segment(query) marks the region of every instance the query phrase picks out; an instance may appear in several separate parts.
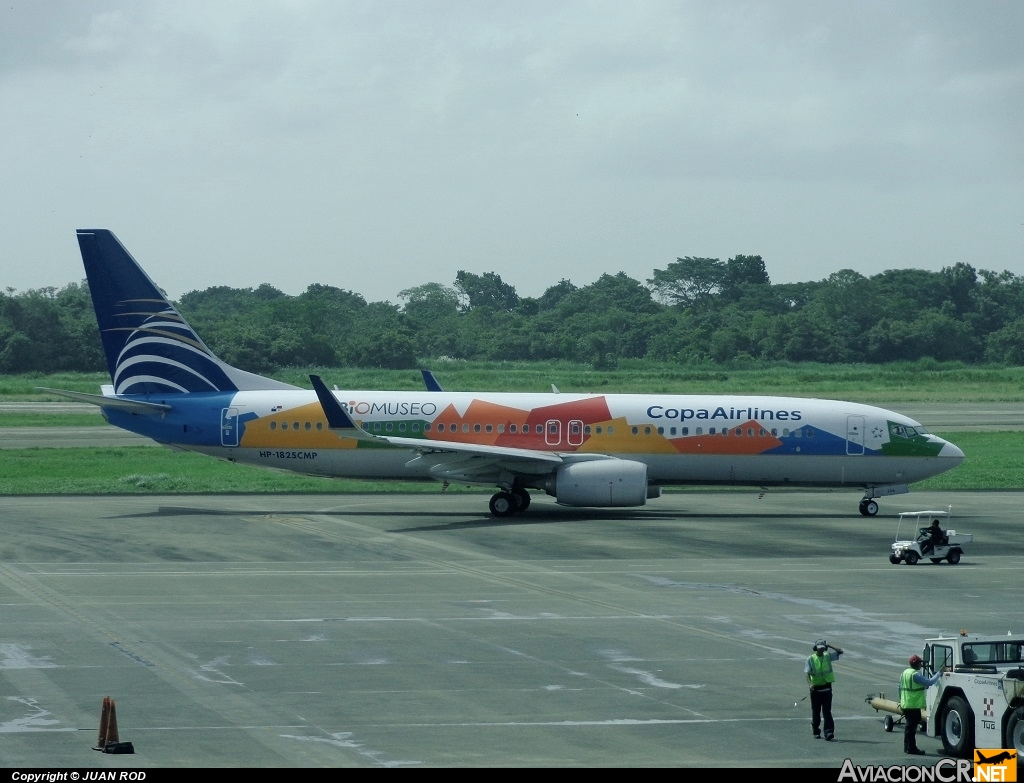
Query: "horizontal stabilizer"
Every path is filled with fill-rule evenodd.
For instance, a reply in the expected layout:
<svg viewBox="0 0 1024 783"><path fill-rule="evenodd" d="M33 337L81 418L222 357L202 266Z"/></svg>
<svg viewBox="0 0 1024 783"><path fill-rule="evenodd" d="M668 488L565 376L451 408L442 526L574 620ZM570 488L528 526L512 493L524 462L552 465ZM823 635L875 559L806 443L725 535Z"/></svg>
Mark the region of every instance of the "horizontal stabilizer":
<svg viewBox="0 0 1024 783"><path fill-rule="evenodd" d="M115 397L41 387L35 387L39 391L58 395L69 399L102 407L117 409L132 413L154 415L164 413L173 409L171 405L141 401Z"/></svg>

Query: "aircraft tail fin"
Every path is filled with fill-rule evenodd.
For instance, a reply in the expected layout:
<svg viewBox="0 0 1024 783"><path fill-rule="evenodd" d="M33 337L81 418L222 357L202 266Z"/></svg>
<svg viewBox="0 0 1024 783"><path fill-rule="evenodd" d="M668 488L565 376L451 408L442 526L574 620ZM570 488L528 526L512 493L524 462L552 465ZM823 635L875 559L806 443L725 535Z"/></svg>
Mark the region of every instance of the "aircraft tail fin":
<svg viewBox="0 0 1024 783"><path fill-rule="evenodd" d="M109 371L116 394L164 394L269 389L293 389L297 387L234 368L218 359L128 252L111 231L104 229L79 229L77 234Z"/></svg>

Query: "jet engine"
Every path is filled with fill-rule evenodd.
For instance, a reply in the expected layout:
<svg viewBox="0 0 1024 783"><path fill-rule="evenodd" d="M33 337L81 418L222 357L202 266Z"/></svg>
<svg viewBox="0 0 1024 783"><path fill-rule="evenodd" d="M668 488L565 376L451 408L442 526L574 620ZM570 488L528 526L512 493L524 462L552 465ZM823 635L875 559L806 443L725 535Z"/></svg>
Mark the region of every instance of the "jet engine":
<svg viewBox="0 0 1024 783"><path fill-rule="evenodd" d="M647 465L637 461L614 459L603 459L572 463L560 467L545 483L545 491L556 498L558 504L569 506L608 507L644 506L649 495L647 483Z"/></svg>

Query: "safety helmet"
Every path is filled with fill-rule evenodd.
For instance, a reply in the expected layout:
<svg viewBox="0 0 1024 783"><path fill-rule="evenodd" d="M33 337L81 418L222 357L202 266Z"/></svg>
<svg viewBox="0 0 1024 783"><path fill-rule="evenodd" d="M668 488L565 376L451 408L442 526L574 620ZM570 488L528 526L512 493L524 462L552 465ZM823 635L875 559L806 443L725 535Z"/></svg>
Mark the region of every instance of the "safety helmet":
<svg viewBox="0 0 1024 783"><path fill-rule="evenodd" d="M915 669L920 668L923 663L922 659L919 655L914 655L910 656L908 660L909 665Z"/></svg>
<svg viewBox="0 0 1024 783"><path fill-rule="evenodd" d="M827 642L823 639L818 639L814 644L813 649L818 652L819 650L823 651L827 649Z"/></svg>

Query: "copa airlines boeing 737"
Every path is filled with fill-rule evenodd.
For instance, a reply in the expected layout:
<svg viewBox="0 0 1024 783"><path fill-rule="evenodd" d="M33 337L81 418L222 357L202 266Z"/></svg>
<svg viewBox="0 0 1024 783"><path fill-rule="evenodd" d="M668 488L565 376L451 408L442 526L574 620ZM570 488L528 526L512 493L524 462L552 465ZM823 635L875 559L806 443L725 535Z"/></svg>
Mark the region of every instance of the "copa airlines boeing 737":
<svg viewBox="0 0 1024 783"><path fill-rule="evenodd" d="M112 424L171 446L237 462L322 476L436 481L496 487L489 509L497 517L523 511L530 505L530 490L544 491L562 505L592 507L638 507L670 485L729 485L846 488L863 490L860 512L869 517L879 511L875 498L907 492L910 484L949 470L963 461L962 451L905 416L870 405L815 399L714 394L699 395L460 393L446 392L429 376L427 391L331 391L318 376L312 376L313 392L230 367L215 356L109 230L78 230L79 242L112 382L100 396L60 391L67 397L96 404Z"/></svg>

